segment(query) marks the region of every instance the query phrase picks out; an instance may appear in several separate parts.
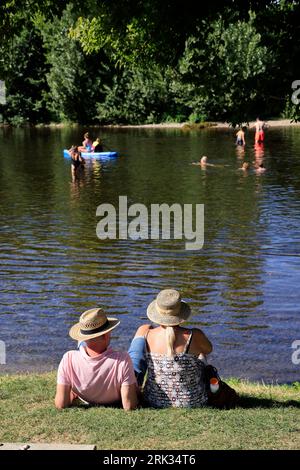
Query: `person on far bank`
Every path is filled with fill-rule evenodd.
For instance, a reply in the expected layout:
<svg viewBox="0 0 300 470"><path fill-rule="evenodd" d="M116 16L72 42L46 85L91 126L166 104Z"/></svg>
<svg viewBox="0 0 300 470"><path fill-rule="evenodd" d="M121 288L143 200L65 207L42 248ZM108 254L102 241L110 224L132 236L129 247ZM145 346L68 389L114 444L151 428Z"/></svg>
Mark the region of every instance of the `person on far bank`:
<svg viewBox="0 0 300 470"><path fill-rule="evenodd" d="M154 301L149 304L147 311L147 316L156 326L146 324L139 327L131 344L129 352L133 362L139 384L143 383L143 376L147 370L146 378L143 391L143 401L145 405L155 408L178 407L201 407L207 403L207 392L204 372L205 368L206 357L212 350L212 344L201 330L197 328L189 329L181 326L191 316L191 310L188 304L182 300L179 291L172 289L165 289L160 292Z"/></svg>
<svg viewBox="0 0 300 470"><path fill-rule="evenodd" d="M84 341L84 345L80 346L79 350L72 350L65 353L58 367L55 403L56 408L61 409L71 406L75 399L79 398L83 402L90 405L103 405L118 406L122 405L125 410L132 410L136 408L138 403L137 396L137 385L132 362L128 353L115 351L109 347L111 331L119 325L120 321L115 318L107 317L103 309L95 308L86 311L80 317L79 321L68 331L71 338L77 341Z"/></svg>

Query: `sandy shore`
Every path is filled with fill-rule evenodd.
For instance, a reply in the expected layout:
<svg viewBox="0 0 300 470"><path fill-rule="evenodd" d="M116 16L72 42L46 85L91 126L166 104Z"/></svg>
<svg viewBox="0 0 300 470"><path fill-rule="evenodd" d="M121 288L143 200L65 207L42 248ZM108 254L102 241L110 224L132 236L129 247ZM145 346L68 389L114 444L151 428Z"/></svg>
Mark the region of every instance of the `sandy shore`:
<svg viewBox="0 0 300 470"><path fill-rule="evenodd" d="M153 129L176 128L178 129L183 128L186 126L192 126L194 125L188 122L181 123L165 123L155 124L133 125L111 125L99 126L105 128L120 128L129 129L133 128L139 129L137 128ZM300 122L295 123L287 119L279 119L277 120L273 120L265 121L269 127L281 127L300 126ZM229 124L225 122L214 122L206 128L232 128ZM245 126L250 127L255 126L255 120L248 123L244 123Z"/></svg>
<svg viewBox="0 0 300 470"><path fill-rule="evenodd" d="M300 126L300 122L292 122L288 119L279 119L277 120L267 120L265 121L269 128L270 127L285 127L296 126ZM222 128L228 128L230 127L228 123L219 123L219 122L213 127ZM252 121L248 123L244 123L245 126L253 127L255 125L255 121Z"/></svg>
<svg viewBox="0 0 300 470"><path fill-rule="evenodd" d="M193 124L188 122L181 123L167 123L151 124L129 125L116 124L106 125L96 124L88 125L81 125L74 123L52 123L46 124L28 125L23 127L31 127L44 128L48 127L53 128L78 127L92 128L115 129L177 129L188 128L188 127L197 129L197 124ZM266 120L268 127L283 127L300 126L300 122L292 122L288 119L278 119L274 120ZM224 122L210 122L212 123L206 123L207 125L202 126L207 129L210 128L210 129L214 128L227 129L232 127L228 123ZM245 126L253 127L256 121L252 121L248 123L244 123ZM0 124L0 128L15 127L8 124ZM199 129L202 129L201 124L199 124Z"/></svg>

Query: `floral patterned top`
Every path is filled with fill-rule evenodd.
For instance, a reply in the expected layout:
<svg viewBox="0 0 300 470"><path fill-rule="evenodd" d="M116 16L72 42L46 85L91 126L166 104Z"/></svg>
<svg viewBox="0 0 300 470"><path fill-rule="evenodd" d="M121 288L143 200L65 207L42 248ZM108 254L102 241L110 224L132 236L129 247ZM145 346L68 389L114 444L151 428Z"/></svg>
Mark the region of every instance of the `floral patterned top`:
<svg viewBox="0 0 300 470"><path fill-rule="evenodd" d="M172 357L155 353L146 352L146 357L148 368L148 374L143 393L144 399L148 406L155 408L177 407L182 408L187 408L200 407L206 404L207 400L207 394L204 377L204 373L205 365L198 357L187 352L192 338L192 330L183 352L176 354Z"/></svg>

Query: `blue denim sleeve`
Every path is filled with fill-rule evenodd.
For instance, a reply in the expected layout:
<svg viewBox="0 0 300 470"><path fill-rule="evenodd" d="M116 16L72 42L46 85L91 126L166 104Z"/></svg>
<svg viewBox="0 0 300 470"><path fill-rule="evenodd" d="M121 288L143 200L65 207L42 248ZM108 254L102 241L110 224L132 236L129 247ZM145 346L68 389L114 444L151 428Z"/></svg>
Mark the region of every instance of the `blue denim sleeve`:
<svg viewBox="0 0 300 470"><path fill-rule="evenodd" d="M130 356L133 363L135 374L137 379L138 385L143 385L144 376L147 370L147 364L145 355L146 349L146 342L144 337L137 337L132 340L128 352Z"/></svg>

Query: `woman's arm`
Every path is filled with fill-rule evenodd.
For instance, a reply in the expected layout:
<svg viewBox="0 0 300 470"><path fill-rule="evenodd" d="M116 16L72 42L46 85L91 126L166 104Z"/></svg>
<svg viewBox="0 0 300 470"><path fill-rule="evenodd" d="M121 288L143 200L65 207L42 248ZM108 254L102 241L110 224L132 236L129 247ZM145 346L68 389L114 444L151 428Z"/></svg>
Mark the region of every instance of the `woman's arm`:
<svg viewBox="0 0 300 470"><path fill-rule="evenodd" d="M144 337L151 325L143 325L139 327L130 345L128 352L131 358L133 365L137 381L140 387L143 383L145 374L147 370L147 364L145 355L146 351L146 343Z"/></svg>
<svg viewBox="0 0 300 470"><path fill-rule="evenodd" d="M209 354L212 352L213 348L212 344L206 336L202 331L203 330L198 329L194 328L196 329L193 329L193 335L195 343L196 346L199 351L199 355L201 353L205 355Z"/></svg>

